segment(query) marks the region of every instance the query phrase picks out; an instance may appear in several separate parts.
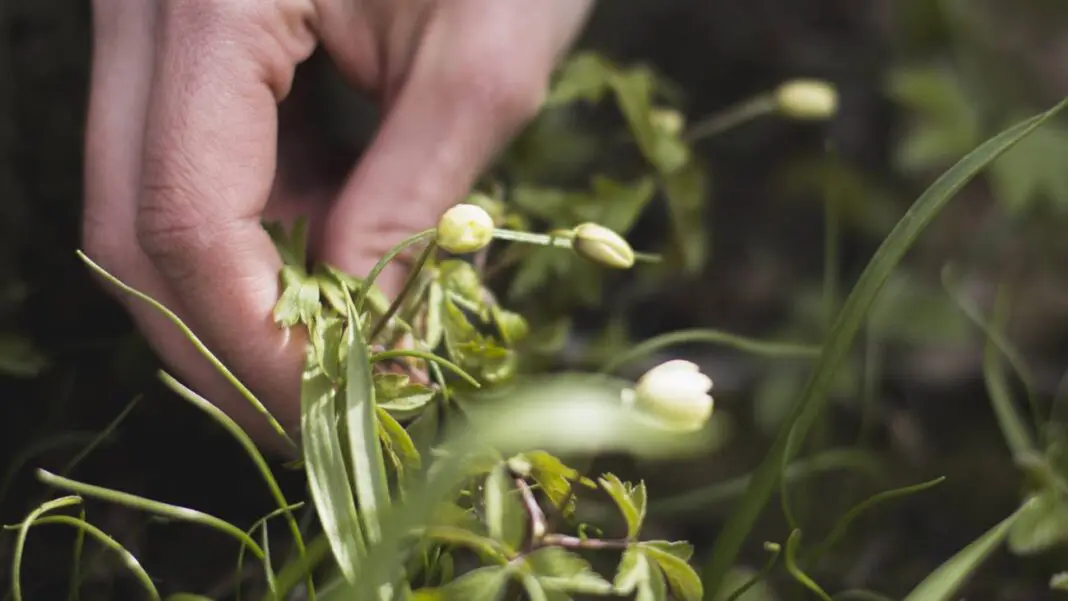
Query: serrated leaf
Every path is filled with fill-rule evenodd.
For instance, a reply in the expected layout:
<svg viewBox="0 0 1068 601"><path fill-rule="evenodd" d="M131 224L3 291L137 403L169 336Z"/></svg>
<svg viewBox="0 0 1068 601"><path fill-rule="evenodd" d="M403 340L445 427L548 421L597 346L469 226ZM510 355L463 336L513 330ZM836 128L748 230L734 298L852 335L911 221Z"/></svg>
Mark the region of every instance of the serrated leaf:
<svg viewBox="0 0 1068 601"><path fill-rule="evenodd" d="M557 547L543 547L528 556L529 565L545 588L563 592L583 594L606 595L612 592L613 588L612 584L595 572L587 561L576 553Z"/></svg>
<svg viewBox="0 0 1068 601"><path fill-rule="evenodd" d="M508 572L503 568L496 566L478 568L466 573L440 589L443 601L495 601L501 598L506 589L509 578Z"/></svg>
<svg viewBox="0 0 1068 601"><path fill-rule="evenodd" d="M636 538L640 531L645 516L647 495L645 486L643 481L636 486L630 483L625 483L613 474L607 473L599 479L601 486L612 498L620 510L627 525L627 538Z"/></svg>
<svg viewBox="0 0 1068 601"><path fill-rule="evenodd" d="M1008 534L1007 545L1010 551L1019 555L1030 555L1042 552L1068 541L1068 501L1053 489L1047 489L1031 497L1031 502L1026 504L1020 511Z"/></svg>
<svg viewBox="0 0 1068 601"><path fill-rule="evenodd" d="M524 539L526 523L526 513L513 480L508 471L506 464L500 463L493 467L484 481L483 497L486 523L491 537L514 550L519 548Z"/></svg>
<svg viewBox="0 0 1068 601"><path fill-rule="evenodd" d="M531 467L530 476L555 507L560 507L565 499L569 499L567 506L562 508L565 516L569 515L574 511L576 499L571 494L571 482L581 477L578 471L567 466L555 456L543 450L536 450L523 453L523 457L529 462Z"/></svg>
<svg viewBox="0 0 1068 601"><path fill-rule="evenodd" d="M675 553L682 552L692 555L692 547L685 552L677 547L671 547L672 543L658 544L640 543L638 546L647 557L656 564L663 573L675 598L681 601L700 601L703 597L703 587L700 577L690 564L685 560Z"/></svg>
<svg viewBox="0 0 1068 601"><path fill-rule="evenodd" d="M911 591L904 601L950 601L967 580L1000 545L1007 536L1014 523L1029 508L1026 503L1021 508L986 532L932 572L915 588Z"/></svg>

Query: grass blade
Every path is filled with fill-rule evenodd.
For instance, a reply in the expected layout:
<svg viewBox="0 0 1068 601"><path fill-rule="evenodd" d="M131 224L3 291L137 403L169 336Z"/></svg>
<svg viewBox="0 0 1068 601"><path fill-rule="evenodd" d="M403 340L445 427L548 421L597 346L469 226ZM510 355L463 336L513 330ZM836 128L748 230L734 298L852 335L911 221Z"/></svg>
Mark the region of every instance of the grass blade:
<svg viewBox="0 0 1068 601"><path fill-rule="evenodd" d="M45 502L29 513L25 520L19 525L15 543L12 553L12 575L11 594L14 601L22 601L22 594L20 577L22 558L29 529L38 518L45 513L81 503L81 499L76 496L67 496Z"/></svg>
<svg viewBox="0 0 1068 601"><path fill-rule="evenodd" d="M185 336L194 346L228 382L238 390L246 400L264 416L275 431L292 446L297 446L286 433L283 427L256 397L207 347L183 321L171 310L158 301L144 293L126 284L107 271L79 250L76 255L98 275L127 294L148 304L165 316L182 331Z"/></svg>
<svg viewBox="0 0 1068 601"><path fill-rule="evenodd" d="M302 556L306 551L300 528L287 500L264 457L255 444L236 422L217 407L192 390L182 384L162 370L158 375L165 385L184 399L206 413L226 429L243 448L252 460L263 477L273 498L279 507L279 511L283 514L292 534L297 553ZM315 601L315 595L309 575L309 601Z"/></svg>
<svg viewBox="0 0 1068 601"><path fill-rule="evenodd" d="M389 506L389 493L387 476L382 450L378 436L378 425L369 352L361 333L359 321L351 304L349 310L348 348L345 384L345 412L352 472L359 509L369 543L378 540L381 535L379 513Z"/></svg>
<svg viewBox="0 0 1068 601"><path fill-rule="evenodd" d="M152 580L135 556L115 540L103 531L82 519L71 516L61 516L38 517L30 526L53 524L65 524L76 528L92 537L104 546L118 554L122 561L148 593L150 598L157 601L161 598Z"/></svg>
<svg viewBox="0 0 1068 601"><path fill-rule="evenodd" d="M622 366L641 357L654 353L671 346L689 343L702 343L717 344L740 351L768 358L795 359L812 359L819 356L820 347L784 342L770 342L752 339L716 329L691 329L672 332L648 339L636 345L607 361L599 370L603 373L612 373Z"/></svg>
<svg viewBox="0 0 1068 601"><path fill-rule="evenodd" d="M305 467L311 496L324 532L339 568L347 581L352 582L356 579L358 558L364 550L364 536L360 525L337 424L337 388L319 366L314 357L309 354L306 360L301 392L302 418L302 439Z"/></svg>
<svg viewBox="0 0 1068 601"><path fill-rule="evenodd" d="M926 490L944 481L946 477L942 476L925 482L880 492L866 499L852 508L836 522L831 531L823 541L813 549L806 563L814 565L824 553L832 547L844 534L853 521L870 508L882 503Z"/></svg>
<svg viewBox="0 0 1068 601"><path fill-rule="evenodd" d="M1005 539L1015 521L1033 501L1025 503L1011 515L979 537L930 574L906 597L903 601L949 601L986 558L990 556Z"/></svg>
<svg viewBox="0 0 1068 601"><path fill-rule="evenodd" d="M33 442L17 453L9 463L9 467L4 477L0 482L0 507L2 505L7 493L19 472L31 459L47 452L61 448L91 443L101 437L100 433L92 432L71 431L69 432L62 432Z"/></svg>
<svg viewBox="0 0 1068 601"><path fill-rule="evenodd" d="M819 360L766 456L754 473L752 481L715 543L711 559L706 568L706 599L713 599L748 535L776 488L783 468L790 460L826 404L834 376L850 349L868 311L891 274L921 233L956 193L991 162L1057 113L1068 103L1067 99L1049 110L1009 128L980 145L941 176L922 194L885 239L863 272L842 307L827 338Z"/></svg>
<svg viewBox="0 0 1068 601"><path fill-rule="evenodd" d="M239 542L248 546L249 550L261 561L265 558L263 551L256 542L243 531L230 523L209 514L188 508L160 502L135 495L73 480L39 469L38 478L45 484L70 491L81 496L95 498L108 502L119 504L179 521L190 522L209 527L234 538Z"/></svg>

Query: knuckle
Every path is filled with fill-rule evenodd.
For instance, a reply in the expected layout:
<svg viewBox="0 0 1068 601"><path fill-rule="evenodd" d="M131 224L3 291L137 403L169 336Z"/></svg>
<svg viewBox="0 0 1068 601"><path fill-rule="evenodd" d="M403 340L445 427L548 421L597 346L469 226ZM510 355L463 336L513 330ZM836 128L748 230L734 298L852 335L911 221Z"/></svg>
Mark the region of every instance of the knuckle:
<svg viewBox="0 0 1068 601"><path fill-rule="evenodd" d="M454 85L463 91L464 102L474 105L474 109L484 112L507 123L515 123L527 120L538 112L546 96L548 81L547 74L522 62L509 62L499 58L507 55L490 46L481 48L470 58L461 62L461 66L455 73Z"/></svg>
<svg viewBox="0 0 1068 601"><path fill-rule="evenodd" d="M190 271L190 263L209 252L214 230L218 227L208 216L194 210L176 198L181 193L172 185L146 185L142 188L148 199L139 208L135 223L136 241L142 252L163 272L172 278L181 279Z"/></svg>

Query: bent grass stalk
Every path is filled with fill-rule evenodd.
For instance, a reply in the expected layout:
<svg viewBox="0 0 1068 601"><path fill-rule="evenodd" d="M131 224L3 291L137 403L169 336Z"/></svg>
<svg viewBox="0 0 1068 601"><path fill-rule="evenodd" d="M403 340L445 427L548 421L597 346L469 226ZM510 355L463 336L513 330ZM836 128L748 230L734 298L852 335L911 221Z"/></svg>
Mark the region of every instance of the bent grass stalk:
<svg viewBox="0 0 1068 601"><path fill-rule="evenodd" d="M184 322L171 310L155 299L123 282L91 259L79 249L76 254L84 262L98 275L127 294L148 304L165 316L181 330L186 337L195 347L227 381L239 391L245 399L265 417L276 433L289 443L290 447L297 448L296 444L288 435L283 427L247 387L219 360Z"/></svg>

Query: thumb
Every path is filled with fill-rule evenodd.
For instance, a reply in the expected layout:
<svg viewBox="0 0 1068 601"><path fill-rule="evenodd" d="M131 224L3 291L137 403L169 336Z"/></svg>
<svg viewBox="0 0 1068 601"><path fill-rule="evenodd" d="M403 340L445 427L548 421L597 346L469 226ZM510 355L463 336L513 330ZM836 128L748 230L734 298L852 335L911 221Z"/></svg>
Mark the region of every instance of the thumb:
<svg viewBox="0 0 1068 601"><path fill-rule="evenodd" d="M428 25L406 81L386 113L381 129L348 179L325 224L321 258L352 274L366 275L379 258L407 236L434 226L441 213L464 196L487 164L515 132L541 107L556 51L514 44L524 27L523 12L514 10L487 10L472 24L470 16L442 10ZM388 296L398 293L404 277L404 268L394 263L376 281ZM461 21L471 29L464 35L459 35Z"/></svg>

